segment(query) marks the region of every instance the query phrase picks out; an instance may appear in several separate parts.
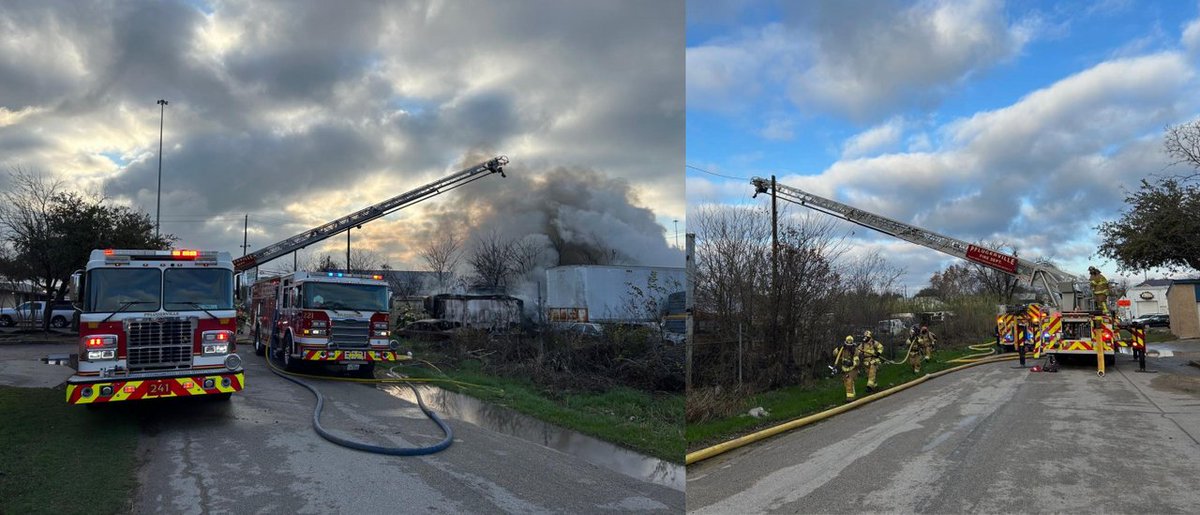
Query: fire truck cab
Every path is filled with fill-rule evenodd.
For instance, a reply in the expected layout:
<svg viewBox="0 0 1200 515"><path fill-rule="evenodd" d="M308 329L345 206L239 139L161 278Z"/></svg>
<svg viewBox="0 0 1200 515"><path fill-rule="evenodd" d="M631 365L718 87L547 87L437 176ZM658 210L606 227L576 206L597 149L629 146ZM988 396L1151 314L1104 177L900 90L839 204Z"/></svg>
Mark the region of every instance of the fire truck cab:
<svg viewBox="0 0 1200 515"><path fill-rule="evenodd" d="M79 344L76 373L67 380L66 399L69 404L88 404L170 397L207 395L226 399L244 386L243 363L235 351L236 318L233 302L233 265L228 252L185 250L106 250L92 250L86 268L72 276L73 297L79 305Z"/></svg>
<svg viewBox="0 0 1200 515"><path fill-rule="evenodd" d="M371 377L376 362L394 362L408 357L398 353L398 343L389 341L389 293L387 284L381 276L338 272L301 272L263 279L253 285L251 293L251 319L255 353L261 355L271 352L272 357L281 357L287 370L295 370L303 363L317 363L333 365Z"/></svg>

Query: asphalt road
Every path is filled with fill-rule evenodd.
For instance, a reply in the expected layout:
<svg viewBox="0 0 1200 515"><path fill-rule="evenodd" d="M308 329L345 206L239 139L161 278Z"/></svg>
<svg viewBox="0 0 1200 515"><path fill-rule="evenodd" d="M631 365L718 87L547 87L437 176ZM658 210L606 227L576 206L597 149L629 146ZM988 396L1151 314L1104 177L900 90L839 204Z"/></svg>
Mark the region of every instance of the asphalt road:
<svg viewBox="0 0 1200 515"><path fill-rule="evenodd" d="M870 512L973 513L977 512L1194 513L1200 504L1200 371L1185 364L1200 357L1200 343L1171 343L1171 357L1148 360L1148 368L1161 370L1156 374L1135 373L1136 364L1121 355L1117 370L1098 378L1093 364L1066 365L1059 373L1034 373L1014 368L1015 361L984 365L935 379L835 418L698 463L687 470L687 509L689 513L825 513Z"/></svg>
<svg viewBox="0 0 1200 515"><path fill-rule="evenodd" d="M139 417L144 432L139 447L139 483L132 509L138 513L500 513L586 513L624 511L681 513L684 507L684 492L644 481L590 464L574 456L451 418L455 443L445 451L428 457L387 457L341 448L322 439L310 428L314 399L307 390L273 375L247 345L238 348L246 363L246 390L226 402L189 399L114 404L97 412L102 417ZM441 440L441 431L414 406L379 387L348 383L321 382L318 386L326 397L323 426L340 434L383 445L427 445ZM19 381L21 386L44 386L69 369L40 364L41 369L21 362L53 352L70 352L58 345L0 345L0 382Z"/></svg>

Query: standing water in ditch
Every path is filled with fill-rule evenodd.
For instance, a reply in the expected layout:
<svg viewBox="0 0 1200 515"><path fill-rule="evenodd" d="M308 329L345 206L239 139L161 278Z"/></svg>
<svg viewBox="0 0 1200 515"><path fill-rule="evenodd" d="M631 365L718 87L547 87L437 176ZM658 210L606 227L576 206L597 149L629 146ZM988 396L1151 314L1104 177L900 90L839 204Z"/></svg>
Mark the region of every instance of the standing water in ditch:
<svg viewBox="0 0 1200 515"><path fill-rule="evenodd" d="M548 423L504 407L490 404L475 398L427 385L417 385L423 400L430 408L447 417L473 424L480 427L519 438L578 457L590 463L642 480L666 486L682 492L685 487L685 473L683 467L660 459L640 454L583 434ZM416 400L410 388L393 385L378 386L394 396L416 405Z"/></svg>

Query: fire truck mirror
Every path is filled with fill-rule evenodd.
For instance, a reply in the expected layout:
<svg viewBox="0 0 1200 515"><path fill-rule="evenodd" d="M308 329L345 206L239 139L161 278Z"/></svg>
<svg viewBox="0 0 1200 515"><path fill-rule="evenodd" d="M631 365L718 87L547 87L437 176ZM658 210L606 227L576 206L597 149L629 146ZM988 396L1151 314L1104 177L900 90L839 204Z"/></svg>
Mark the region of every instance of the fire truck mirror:
<svg viewBox="0 0 1200 515"><path fill-rule="evenodd" d="M83 287L84 276L82 270L76 270L71 276L71 305L78 310L82 309L81 300L84 296Z"/></svg>

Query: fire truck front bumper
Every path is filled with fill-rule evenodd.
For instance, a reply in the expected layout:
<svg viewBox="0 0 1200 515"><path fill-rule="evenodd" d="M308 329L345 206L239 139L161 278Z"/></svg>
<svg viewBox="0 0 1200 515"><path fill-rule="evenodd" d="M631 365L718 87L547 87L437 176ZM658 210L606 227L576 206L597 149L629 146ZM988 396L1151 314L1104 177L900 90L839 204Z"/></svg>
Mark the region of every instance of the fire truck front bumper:
<svg viewBox="0 0 1200 515"><path fill-rule="evenodd" d="M174 375L133 378L104 378L73 376L67 380L66 399L69 404L88 404L176 397L227 394L240 391L244 388L244 373L240 368L236 371L214 374L206 374L192 371Z"/></svg>
<svg viewBox="0 0 1200 515"><path fill-rule="evenodd" d="M380 362L390 363L403 361L411 359L408 355L390 350L303 350L302 360L329 363L347 364L358 363L362 364Z"/></svg>

